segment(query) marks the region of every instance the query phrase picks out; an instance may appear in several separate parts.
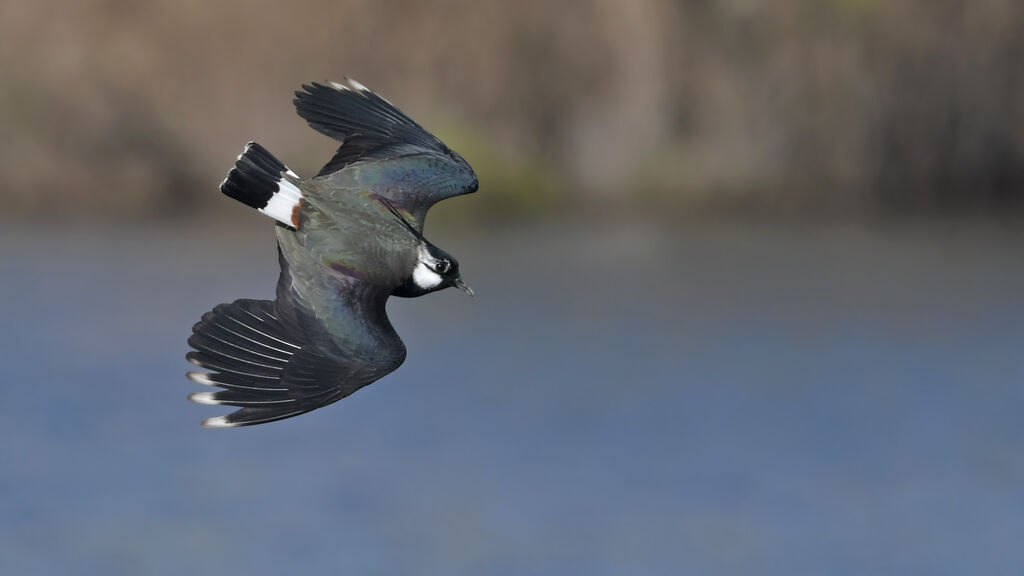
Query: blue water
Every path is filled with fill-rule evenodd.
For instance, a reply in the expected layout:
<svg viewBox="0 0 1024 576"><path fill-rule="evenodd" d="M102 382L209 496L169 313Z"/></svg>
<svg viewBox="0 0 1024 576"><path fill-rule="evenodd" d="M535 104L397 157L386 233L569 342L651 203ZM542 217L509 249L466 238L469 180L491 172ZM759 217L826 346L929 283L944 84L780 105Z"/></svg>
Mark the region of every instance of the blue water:
<svg viewBox="0 0 1024 576"><path fill-rule="evenodd" d="M410 352L401 370L336 405L281 423L239 430L201 430L197 422L222 410L187 403L185 396L201 388L184 379L187 334L198 317L220 301L272 295L276 264L269 226L219 230L210 225L6 227L0 235L0 293L6 328L0 342L4 373L0 407L0 574L344 573L348 574L1020 574L1024 566L1024 295L1024 234L980 226L919 225L901 228L616 224L508 229L433 236L437 243L457 256L477 299L455 291L390 304L390 314Z"/></svg>

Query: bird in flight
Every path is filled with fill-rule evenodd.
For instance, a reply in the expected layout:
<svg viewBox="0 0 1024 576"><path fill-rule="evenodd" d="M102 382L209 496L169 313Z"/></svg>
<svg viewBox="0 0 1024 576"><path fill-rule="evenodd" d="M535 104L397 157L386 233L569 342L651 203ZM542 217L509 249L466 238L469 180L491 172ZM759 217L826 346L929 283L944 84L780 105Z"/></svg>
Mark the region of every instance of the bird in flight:
<svg viewBox="0 0 1024 576"><path fill-rule="evenodd" d="M192 394L189 399L200 404L234 406L239 410L202 421L204 427L233 427L260 424L293 417L335 402L399 368L406 356L406 348L387 317L385 307L388 296L417 297L452 286L474 295L461 278L457 260L424 238L423 229L427 210L439 200L476 191L479 179L464 159L382 97L350 78L346 83L305 84L293 100L298 114L314 129L342 143L333 157L313 178L302 179L256 142L247 144L219 190L277 221L276 231L280 271L275 300L242 299L216 306L193 326L187 360L205 370L186 373L191 381L220 389Z"/></svg>

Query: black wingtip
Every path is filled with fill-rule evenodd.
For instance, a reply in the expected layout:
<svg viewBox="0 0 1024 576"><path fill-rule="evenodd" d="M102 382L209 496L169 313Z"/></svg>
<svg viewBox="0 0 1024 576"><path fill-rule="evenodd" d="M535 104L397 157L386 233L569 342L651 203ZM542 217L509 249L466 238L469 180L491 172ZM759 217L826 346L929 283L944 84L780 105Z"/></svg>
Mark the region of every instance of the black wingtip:
<svg viewBox="0 0 1024 576"><path fill-rule="evenodd" d="M290 412L285 412L266 409L258 409L244 408L228 414L205 419L199 425L204 428L235 428L268 423L286 419L303 414L305 410Z"/></svg>
<svg viewBox="0 0 1024 576"><path fill-rule="evenodd" d="M328 165L321 171L320 175L339 170L351 163L364 159L379 157L404 146L410 145L446 153L447 147L390 102L354 79L346 78L346 83L324 83L314 82L302 85L302 90L296 91L293 102L299 116L306 120L311 128L341 142L342 146Z"/></svg>
<svg viewBox="0 0 1024 576"><path fill-rule="evenodd" d="M198 384L218 388L218 390L193 393L188 398L198 404L241 408L230 414L206 419L201 425L213 428L246 426L284 419L309 411L313 407L303 406L282 380L285 369L302 346L286 331L277 319L274 302L259 300L238 300L229 304L221 304L205 314L194 327L188 343L194 349L185 356L189 362L209 371L188 371L185 377Z"/></svg>

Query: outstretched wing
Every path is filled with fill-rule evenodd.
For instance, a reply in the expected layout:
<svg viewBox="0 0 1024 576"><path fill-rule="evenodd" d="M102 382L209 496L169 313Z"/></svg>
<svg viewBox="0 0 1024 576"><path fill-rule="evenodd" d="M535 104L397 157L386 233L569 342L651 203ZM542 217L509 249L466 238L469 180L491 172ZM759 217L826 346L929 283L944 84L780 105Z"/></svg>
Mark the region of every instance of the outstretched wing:
<svg viewBox="0 0 1024 576"><path fill-rule="evenodd" d="M294 102L298 113L312 128L343 143L335 155L316 177L328 179L329 187L345 188L356 186L370 190L408 213L416 226L421 230L427 210L436 202L454 196L474 192L478 187L478 180L473 170L464 159L389 102L356 81L348 80L348 84L331 83L327 85L316 83L304 85L302 91L297 91Z"/></svg>
<svg viewBox="0 0 1024 576"><path fill-rule="evenodd" d="M210 372L187 372L188 378L200 384L219 387L220 391L191 394L190 399L200 404L236 406L240 409L227 415L204 419L204 427L232 427L259 424L296 416L335 402L397 369L405 357L405 348L387 318L384 307L388 294L374 285L352 279L323 275L315 283L295 282L289 264L282 254L282 270L276 301L242 300L220 305L204 315L194 327L188 342L194 349L185 358Z"/></svg>

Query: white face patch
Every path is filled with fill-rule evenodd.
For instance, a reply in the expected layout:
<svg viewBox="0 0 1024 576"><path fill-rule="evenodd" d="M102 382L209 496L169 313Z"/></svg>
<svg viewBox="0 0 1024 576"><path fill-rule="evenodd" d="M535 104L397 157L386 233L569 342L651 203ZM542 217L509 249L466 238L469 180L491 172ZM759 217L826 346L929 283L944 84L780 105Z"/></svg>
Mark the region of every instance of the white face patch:
<svg viewBox="0 0 1024 576"><path fill-rule="evenodd" d="M429 253L426 246L421 245L418 249L417 258L417 263L413 271L412 278L414 283L421 289L431 289L437 287L443 280L441 276L435 271L436 261Z"/></svg>
<svg viewBox="0 0 1024 576"><path fill-rule="evenodd" d="M413 281L417 286L423 289L431 289L439 285L442 281L442 277L438 274L425 263L421 261L417 263L412 275Z"/></svg>

